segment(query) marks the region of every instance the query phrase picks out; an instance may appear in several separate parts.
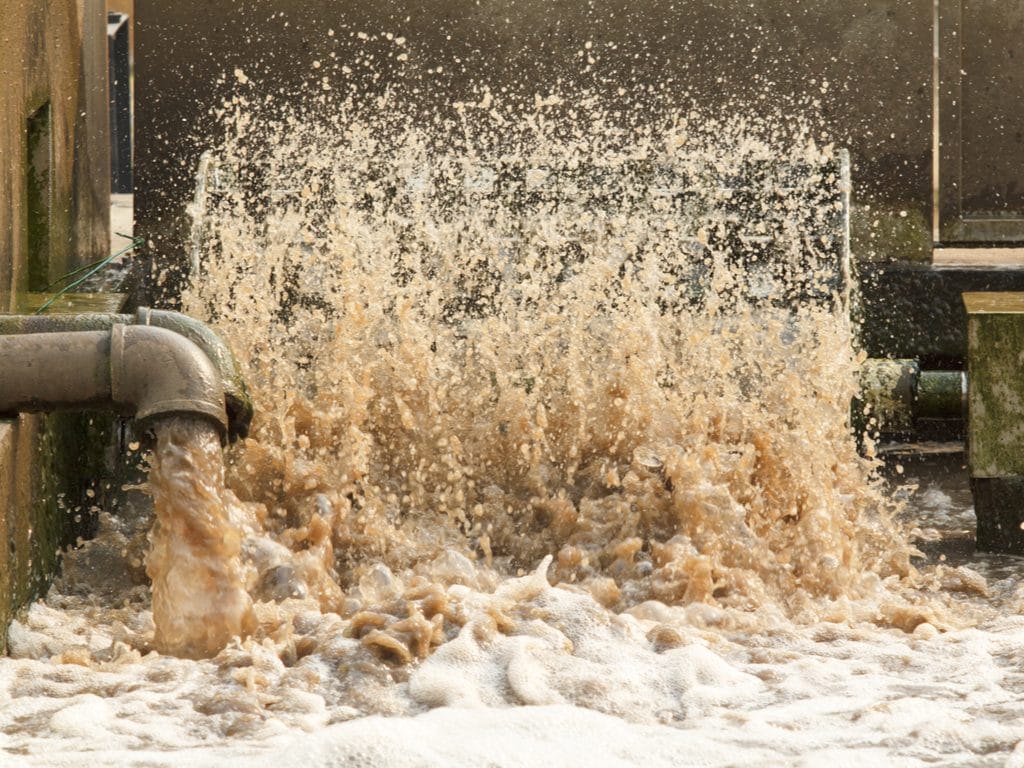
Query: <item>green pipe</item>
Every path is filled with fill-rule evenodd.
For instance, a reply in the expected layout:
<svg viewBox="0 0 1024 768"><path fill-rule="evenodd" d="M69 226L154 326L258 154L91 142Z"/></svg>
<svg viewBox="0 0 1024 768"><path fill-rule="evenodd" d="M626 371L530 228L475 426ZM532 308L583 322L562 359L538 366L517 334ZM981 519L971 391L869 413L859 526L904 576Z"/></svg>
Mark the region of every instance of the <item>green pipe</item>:
<svg viewBox="0 0 1024 768"><path fill-rule="evenodd" d="M966 372L942 370L943 371L922 371L918 379L916 416L923 418L963 418L966 412Z"/></svg>

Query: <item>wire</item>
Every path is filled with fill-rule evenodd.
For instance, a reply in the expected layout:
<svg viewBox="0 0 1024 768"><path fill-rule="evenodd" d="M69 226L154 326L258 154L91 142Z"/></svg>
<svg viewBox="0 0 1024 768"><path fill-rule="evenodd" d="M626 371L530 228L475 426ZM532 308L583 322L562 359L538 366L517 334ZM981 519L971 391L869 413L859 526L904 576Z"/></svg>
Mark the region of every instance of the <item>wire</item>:
<svg viewBox="0 0 1024 768"><path fill-rule="evenodd" d="M47 309L59 298L66 293L79 286L92 276L108 265L116 258L139 247L144 241L143 237L133 238L129 245L117 252L97 261L78 268L62 276L46 287L47 290L65 280L85 272L86 273L58 291L33 313L37 315L41 314Z"/></svg>

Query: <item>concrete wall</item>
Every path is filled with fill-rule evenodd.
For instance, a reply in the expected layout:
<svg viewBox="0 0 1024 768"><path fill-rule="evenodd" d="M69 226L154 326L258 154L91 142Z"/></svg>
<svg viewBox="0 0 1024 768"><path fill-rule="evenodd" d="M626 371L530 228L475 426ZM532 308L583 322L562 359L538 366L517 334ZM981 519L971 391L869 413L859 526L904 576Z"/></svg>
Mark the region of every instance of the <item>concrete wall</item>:
<svg viewBox="0 0 1024 768"><path fill-rule="evenodd" d="M51 280L68 271L72 265L88 262L106 253L108 247L109 179L97 170L110 163L104 121L98 123L95 117L107 109L105 5L97 0L12 0L5 6L3 22L0 26L0 257L0 294L29 288L29 274L35 272ZM26 126L31 116L48 103L50 110L49 247L40 265L29 264L28 209L25 161L27 146Z"/></svg>
<svg viewBox="0 0 1024 768"><path fill-rule="evenodd" d="M38 290L76 266L98 259L109 252L109 148L106 130L107 117L106 6L101 0L7 0L0 23L0 312L15 311L21 291ZM0 420L0 641L11 612L43 588L56 566L56 550L74 528L57 510L58 494L67 491L73 466L90 464L73 452L81 449L82 418L22 418Z"/></svg>

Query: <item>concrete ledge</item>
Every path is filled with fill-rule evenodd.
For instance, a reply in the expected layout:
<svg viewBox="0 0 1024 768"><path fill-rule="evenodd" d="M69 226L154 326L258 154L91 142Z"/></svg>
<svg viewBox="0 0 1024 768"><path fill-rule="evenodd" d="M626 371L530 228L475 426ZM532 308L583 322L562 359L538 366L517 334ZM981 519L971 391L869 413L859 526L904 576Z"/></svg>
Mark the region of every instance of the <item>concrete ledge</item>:
<svg viewBox="0 0 1024 768"><path fill-rule="evenodd" d="M981 268L1024 269L1024 248L936 248L933 252L932 265L938 268Z"/></svg>

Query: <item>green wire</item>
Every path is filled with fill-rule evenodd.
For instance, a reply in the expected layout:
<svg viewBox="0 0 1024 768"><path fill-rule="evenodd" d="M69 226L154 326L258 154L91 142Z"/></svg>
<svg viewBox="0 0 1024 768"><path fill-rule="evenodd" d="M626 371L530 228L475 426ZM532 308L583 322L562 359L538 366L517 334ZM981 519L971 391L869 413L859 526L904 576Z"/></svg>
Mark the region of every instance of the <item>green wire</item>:
<svg viewBox="0 0 1024 768"><path fill-rule="evenodd" d="M55 286L67 279L79 274L84 271L97 266L110 259L110 256L106 256L96 261L79 267L74 270L59 277L49 284L43 289L44 293L49 291Z"/></svg>
<svg viewBox="0 0 1024 768"><path fill-rule="evenodd" d="M66 293L77 287L109 264L114 259L136 248L143 243L144 238L134 238L130 244L121 250L96 262L79 268L63 276L47 286L47 290L54 285L68 278L88 270L86 273L57 292L33 313L37 315L41 314L47 309L59 298Z"/></svg>
<svg viewBox="0 0 1024 768"><path fill-rule="evenodd" d="M67 279L79 274L84 271L100 265L123 253L139 244L141 239L137 240L131 236L118 232L117 235L132 241L132 244L117 254L110 256L106 256L91 263L79 267L59 277L46 286L42 291L45 292Z"/></svg>

